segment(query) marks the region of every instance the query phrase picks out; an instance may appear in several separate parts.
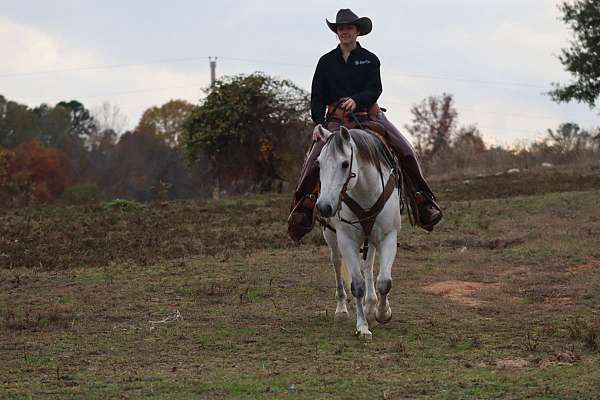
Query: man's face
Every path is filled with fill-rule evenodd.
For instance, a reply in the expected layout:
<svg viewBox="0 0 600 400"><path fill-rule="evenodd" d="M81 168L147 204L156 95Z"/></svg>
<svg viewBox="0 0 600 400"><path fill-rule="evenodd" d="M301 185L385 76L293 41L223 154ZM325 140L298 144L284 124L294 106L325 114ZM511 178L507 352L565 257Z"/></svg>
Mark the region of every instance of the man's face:
<svg viewBox="0 0 600 400"><path fill-rule="evenodd" d="M341 44L350 44L356 41L358 34L358 30L356 25L350 24L344 24L337 26L337 34Z"/></svg>

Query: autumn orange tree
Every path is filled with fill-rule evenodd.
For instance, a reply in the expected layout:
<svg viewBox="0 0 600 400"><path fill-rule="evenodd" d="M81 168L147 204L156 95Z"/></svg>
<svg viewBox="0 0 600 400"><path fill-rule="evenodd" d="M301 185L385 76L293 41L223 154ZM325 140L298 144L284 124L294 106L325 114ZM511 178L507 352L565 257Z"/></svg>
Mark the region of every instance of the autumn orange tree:
<svg viewBox="0 0 600 400"><path fill-rule="evenodd" d="M69 182L69 163L63 151L48 147L36 139L21 144L10 150L0 149L0 197L5 206L22 205L32 203L45 203L58 197L65 189Z"/></svg>

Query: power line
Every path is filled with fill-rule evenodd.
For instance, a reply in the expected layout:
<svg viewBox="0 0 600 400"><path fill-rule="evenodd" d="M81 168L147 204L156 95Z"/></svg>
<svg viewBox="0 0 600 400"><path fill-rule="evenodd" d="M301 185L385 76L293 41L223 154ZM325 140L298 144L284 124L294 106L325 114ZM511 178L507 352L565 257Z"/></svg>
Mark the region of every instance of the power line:
<svg viewBox="0 0 600 400"><path fill-rule="evenodd" d="M487 85L508 86L527 87L532 88L549 89L548 85L533 84L520 82L498 81L481 80L477 79L472 79L453 77L447 77L427 75L407 74L398 74L392 73L391 76L398 76L421 79L434 80L438 80L453 81L467 83L473 83Z"/></svg>
<svg viewBox="0 0 600 400"><path fill-rule="evenodd" d="M19 73L14 73L0 74L0 78L8 78L28 76L47 74L69 72L74 72L90 70L115 69L160 64L175 63L197 61L209 59L209 57L194 58L189 58L167 59L157 60L138 63L117 64L109 65L87 66L73 67L69 67L61 69L57 69L37 71L31 71Z"/></svg>
<svg viewBox="0 0 600 400"><path fill-rule="evenodd" d="M497 115L501 116L514 117L529 119L544 119L558 121L564 121L570 119L558 118L554 116L520 113L510 113L494 111L488 111L475 108L465 107L460 106L456 108L460 111L470 111L482 114ZM392 102L385 102L385 105L390 104L407 107L412 107L419 104L415 103L411 104L391 101Z"/></svg>
<svg viewBox="0 0 600 400"><path fill-rule="evenodd" d="M236 61L255 63L270 65L276 65L296 67L305 68L311 68L311 69L315 67L315 65L302 64L282 62L278 61L274 61L253 59L238 58L228 57L222 57L222 59Z"/></svg>
<svg viewBox="0 0 600 400"><path fill-rule="evenodd" d="M395 73L386 73L387 75L412 78L434 80L456 81L458 82L482 84L488 85L509 86L515 86L535 88L549 89L548 85L535 84L520 82L500 81L473 79L455 77L415 74L399 73ZM278 65L299 67L306 68L314 68L314 65L289 63L275 61L252 59L236 58L224 57L222 58L235 61L252 62L269 65ZM385 67L396 68L400 68L393 65L385 65Z"/></svg>
<svg viewBox="0 0 600 400"><path fill-rule="evenodd" d="M163 87L148 88L144 88L132 90L113 92L109 92L101 94L97 94L62 96L59 96L63 98L83 98L85 99L107 97L124 96L136 94L161 91L175 89L191 89L198 90L207 85L207 82L195 82L188 84ZM559 118L547 115L539 115L520 113L510 113L494 111L481 110L481 109L465 107L460 107L460 110L472 111L481 114L497 115L501 116L522 118L529 119L544 119L556 121L576 120L572 118ZM392 104L405 107L413 107L418 103L408 103L389 101L381 103L384 105Z"/></svg>
<svg viewBox="0 0 600 400"><path fill-rule="evenodd" d="M90 98L97 98L106 97L121 96L133 94L145 93L150 92L167 90L183 88L186 89L200 89L202 85L206 85L206 82L197 83L182 85L165 87L157 88L148 88L117 92L113 92L101 94L86 95L70 96L59 96L64 99L71 98L69 99ZM40 101L41 103L45 103L45 101Z"/></svg>
<svg viewBox="0 0 600 400"><path fill-rule="evenodd" d="M163 59L137 63L91 66L74 67L42 71L35 71L20 73L0 75L0 78L5 78L43 74L92 70L127 68L132 67L166 63L190 62L194 61L207 60L211 61L211 57L196 57L192 58ZM78 96L60 96L64 98L95 98L119 96L183 88L188 89L200 89L200 87L207 85L207 82L198 82L189 84L156 88L144 88L140 89L99 94L94 94ZM482 84L509 86L518 86L540 88L544 86L526 83L491 81L446 77L424 75L408 74L396 74L392 73L387 75L400 76L421 79L432 79L454 81ZM470 108L461 108L461 110L470 110L479 113L531 119L545 119L559 121L564 121L564 119L543 115L538 115L518 113L507 113L481 110ZM264 60L251 59L228 57L220 57L225 60L246 62L307 68L313 68L313 65ZM504 129L505 132L517 133L540 134L540 132L526 131L520 129L517 131L510 129ZM485 131L503 131L503 129L498 129L483 127L479 128ZM388 102L385 104L396 104L404 106L414 106L410 104L395 102Z"/></svg>
<svg viewBox="0 0 600 400"><path fill-rule="evenodd" d="M110 69L117 69L159 64L177 63L198 61L210 59L210 57L206 56L204 57L182 58L153 60L145 62L106 65L70 67L59 69L0 74L0 78L12 78L57 73ZM536 84L521 82L500 81L472 79L457 77L416 74L402 73L395 73L386 73L387 75L410 78L432 80L437 80L450 81L488 85L505 86L512 86L533 88L550 89L547 85ZM273 65L306 68L314 68L314 65L284 62L272 60L239 58L233 57L219 57L224 60L237 61L267 65ZM387 65L387 67L394 68L399 68L393 65Z"/></svg>

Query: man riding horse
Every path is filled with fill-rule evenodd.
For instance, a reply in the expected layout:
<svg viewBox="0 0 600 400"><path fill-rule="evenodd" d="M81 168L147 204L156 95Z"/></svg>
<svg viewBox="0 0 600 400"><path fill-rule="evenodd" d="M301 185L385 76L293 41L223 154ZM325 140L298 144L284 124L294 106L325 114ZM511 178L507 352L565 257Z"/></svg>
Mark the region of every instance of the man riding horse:
<svg viewBox="0 0 600 400"><path fill-rule="evenodd" d="M311 103L311 116L316 125L313 131L313 143L305 160L299 183L296 189L288 222L288 233L292 239L298 241L312 229L315 219L315 205L319 190L319 168L317 160L324 143L318 139L319 126L323 126L331 131L338 130L342 126L349 128L365 128L380 134L395 154L400 165L410 213L414 223L429 231L441 220L442 214L431 189L425 180L413 147L387 118L376 102L382 92L380 73L380 62L376 55L362 47L357 41L357 37L371 33L372 21L367 17L360 18L349 9L340 9L337 14L335 23L326 20L328 26L338 37L339 45L319 59L312 82Z"/></svg>

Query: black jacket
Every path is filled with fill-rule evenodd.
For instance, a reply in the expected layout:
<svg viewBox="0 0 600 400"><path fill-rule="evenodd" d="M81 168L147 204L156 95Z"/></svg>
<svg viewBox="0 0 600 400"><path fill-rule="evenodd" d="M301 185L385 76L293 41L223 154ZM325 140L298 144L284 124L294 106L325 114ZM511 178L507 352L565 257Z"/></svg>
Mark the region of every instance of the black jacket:
<svg viewBox="0 0 600 400"><path fill-rule="evenodd" d="M313 76L311 98L311 117L316 124L324 122L327 104L334 102L343 97L351 97L357 104L357 111L365 111L376 102L382 92L382 87L380 73L380 62L376 55L363 48L358 42L356 47L350 54L345 63L339 46L327 53L320 58Z"/></svg>

